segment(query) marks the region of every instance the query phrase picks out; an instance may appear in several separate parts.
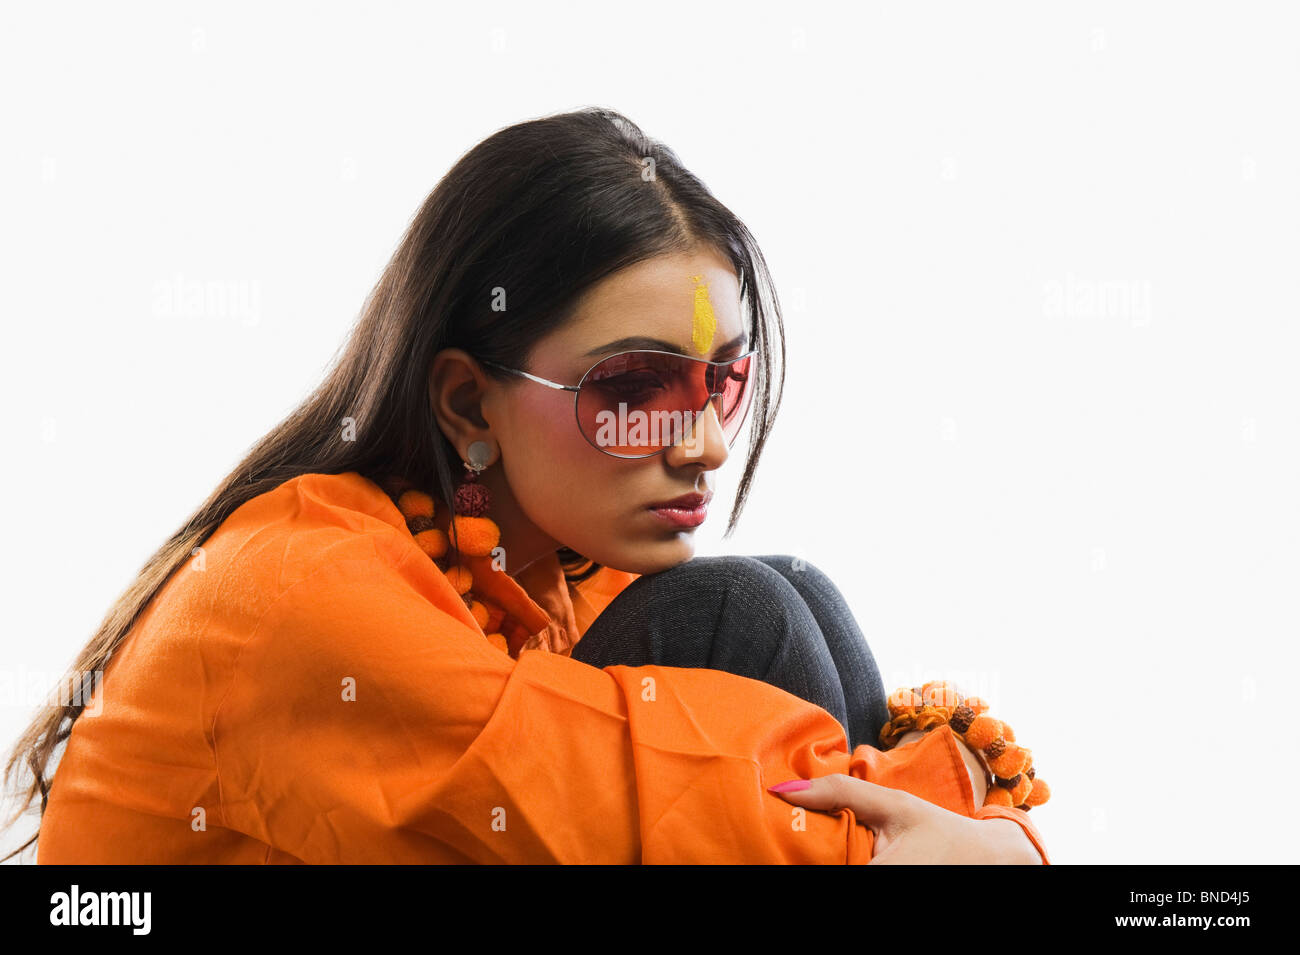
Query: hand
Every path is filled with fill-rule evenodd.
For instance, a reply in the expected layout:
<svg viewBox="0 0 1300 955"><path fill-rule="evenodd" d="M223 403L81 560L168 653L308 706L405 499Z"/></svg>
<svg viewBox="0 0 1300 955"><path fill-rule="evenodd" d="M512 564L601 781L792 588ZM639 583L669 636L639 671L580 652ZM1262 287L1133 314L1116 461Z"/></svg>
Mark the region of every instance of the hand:
<svg viewBox="0 0 1300 955"><path fill-rule="evenodd" d="M908 792L883 786L843 774L833 774L812 779L810 788L776 794L794 804L818 811L853 810L857 823L870 827L876 836L872 864L1042 864L1042 857L1019 825L1008 819L978 820L949 811Z"/></svg>

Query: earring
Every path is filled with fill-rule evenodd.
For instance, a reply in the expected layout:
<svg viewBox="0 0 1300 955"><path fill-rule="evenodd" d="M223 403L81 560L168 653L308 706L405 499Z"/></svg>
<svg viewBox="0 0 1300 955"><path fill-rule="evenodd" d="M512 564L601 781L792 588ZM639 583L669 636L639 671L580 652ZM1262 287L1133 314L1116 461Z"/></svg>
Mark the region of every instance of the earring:
<svg viewBox="0 0 1300 955"><path fill-rule="evenodd" d="M490 506L490 495L488 489L478 481L479 474L487 468L492 452L491 444L478 440L471 443L467 451L469 460L464 463L468 473L455 492L451 522L455 528L449 526L449 535L453 540L452 546L461 553L473 556L488 556L500 541L500 529L486 514Z"/></svg>

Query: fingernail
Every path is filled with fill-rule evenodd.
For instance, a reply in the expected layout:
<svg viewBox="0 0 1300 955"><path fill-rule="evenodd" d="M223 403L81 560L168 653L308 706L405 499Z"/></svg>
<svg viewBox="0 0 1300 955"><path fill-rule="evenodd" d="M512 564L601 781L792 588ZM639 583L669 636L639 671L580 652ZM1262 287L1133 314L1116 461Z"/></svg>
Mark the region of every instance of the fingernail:
<svg viewBox="0 0 1300 955"><path fill-rule="evenodd" d="M769 788L769 792L787 792L803 790L811 787L811 781L804 779L794 779Z"/></svg>

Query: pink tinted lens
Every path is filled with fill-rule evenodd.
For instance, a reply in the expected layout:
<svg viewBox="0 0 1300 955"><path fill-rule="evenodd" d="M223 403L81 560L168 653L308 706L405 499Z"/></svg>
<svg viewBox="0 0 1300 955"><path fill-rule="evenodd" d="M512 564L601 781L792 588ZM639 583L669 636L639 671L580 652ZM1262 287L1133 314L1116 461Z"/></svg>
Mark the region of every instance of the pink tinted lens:
<svg viewBox="0 0 1300 955"><path fill-rule="evenodd" d="M717 370L719 376L726 375L720 381L716 381L712 392L722 392L722 401L721 422L728 444L732 443L743 426L748 414L754 388L752 371L753 357L747 356Z"/></svg>
<svg viewBox="0 0 1300 955"><path fill-rule="evenodd" d="M684 356L661 352L641 351L612 356L591 369L581 383L577 404L578 423L590 442L606 452L622 456L646 456L678 443L705 407L711 393L721 393L719 416L729 445L743 424L752 391L751 375L752 355L725 365L714 366Z"/></svg>

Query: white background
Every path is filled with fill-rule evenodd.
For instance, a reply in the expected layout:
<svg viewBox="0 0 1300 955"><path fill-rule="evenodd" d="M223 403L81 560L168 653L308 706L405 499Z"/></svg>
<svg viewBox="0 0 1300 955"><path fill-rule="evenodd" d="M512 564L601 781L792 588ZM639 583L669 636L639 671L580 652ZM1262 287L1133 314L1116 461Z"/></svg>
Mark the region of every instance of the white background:
<svg viewBox="0 0 1300 955"><path fill-rule="evenodd" d="M945 675L987 698L1030 748L1055 795L1033 814L1057 863L1292 862L1297 650L1298 305L1300 21L1288 4L698 4L285 4L4 4L0 27L0 265L4 308L5 517L2 741L12 740L30 715L22 682L66 668L142 564L259 437L307 395L336 351L413 212L459 155L502 126L590 104L613 106L667 143L757 234L786 305L789 369L785 399L739 532L721 541L729 499L698 533L701 553L789 553L813 562L840 583L891 688ZM193 282L246 295L247 308L166 306L168 287ZM718 485L733 490L744 456L739 444Z"/></svg>

